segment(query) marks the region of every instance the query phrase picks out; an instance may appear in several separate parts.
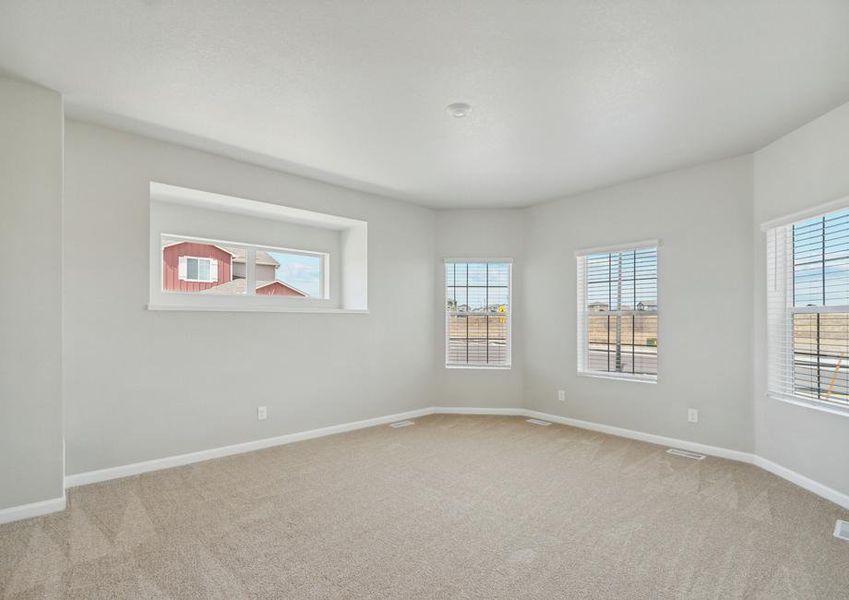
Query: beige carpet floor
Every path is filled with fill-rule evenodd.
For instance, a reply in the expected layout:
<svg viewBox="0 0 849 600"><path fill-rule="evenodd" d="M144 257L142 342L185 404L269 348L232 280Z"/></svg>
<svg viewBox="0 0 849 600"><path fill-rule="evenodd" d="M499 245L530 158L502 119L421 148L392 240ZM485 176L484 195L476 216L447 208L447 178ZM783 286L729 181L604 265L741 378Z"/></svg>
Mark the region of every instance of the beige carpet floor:
<svg viewBox="0 0 849 600"><path fill-rule="evenodd" d="M0 527L0 598L220 598L543 599L574 598L626 599L700 598L849 599L849 544L831 537L835 519L849 516L839 507L752 466L713 458L698 461L666 455L661 447L558 425L539 427L517 417L430 416L407 428L379 427L69 490L68 511Z"/></svg>

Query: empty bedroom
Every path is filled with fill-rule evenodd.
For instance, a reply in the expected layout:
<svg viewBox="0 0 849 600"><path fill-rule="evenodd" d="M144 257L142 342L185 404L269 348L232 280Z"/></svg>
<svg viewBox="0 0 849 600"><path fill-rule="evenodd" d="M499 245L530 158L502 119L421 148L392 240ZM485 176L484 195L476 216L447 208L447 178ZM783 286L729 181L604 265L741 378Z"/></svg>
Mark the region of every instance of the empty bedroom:
<svg viewBox="0 0 849 600"><path fill-rule="evenodd" d="M842 600L849 598L849 0L0 0L0 599L679 600L697 599Z"/></svg>

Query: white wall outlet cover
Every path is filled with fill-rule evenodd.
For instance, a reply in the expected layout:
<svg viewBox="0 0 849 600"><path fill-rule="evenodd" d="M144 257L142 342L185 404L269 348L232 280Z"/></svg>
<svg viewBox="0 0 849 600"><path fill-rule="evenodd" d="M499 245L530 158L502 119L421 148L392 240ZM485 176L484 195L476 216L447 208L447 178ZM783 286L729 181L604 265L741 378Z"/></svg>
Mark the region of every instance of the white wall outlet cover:
<svg viewBox="0 0 849 600"><path fill-rule="evenodd" d="M260 406L257 410L257 416L258 420L266 420L267 418L267 407L265 406Z"/></svg>
<svg viewBox="0 0 849 600"><path fill-rule="evenodd" d="M693 423L697 423L699 419L698 409L689 408L691 409L688 409L688 422Z"/></svg>
<svg viewBox="0 0 849 600"><path fill-rule="evenodd" d="M565 390L558 390L558 400L562 402L565 402L566 398L566 394Z"/></svg>

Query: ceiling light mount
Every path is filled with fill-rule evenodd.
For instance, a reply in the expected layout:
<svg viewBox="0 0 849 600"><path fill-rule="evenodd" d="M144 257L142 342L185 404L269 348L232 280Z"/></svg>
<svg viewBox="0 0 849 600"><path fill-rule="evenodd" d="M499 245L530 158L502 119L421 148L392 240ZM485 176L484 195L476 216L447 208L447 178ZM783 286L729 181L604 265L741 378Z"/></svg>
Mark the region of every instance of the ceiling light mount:
<svg viewBox="0 0 849 600"><path fill-rule="evenodd" d="M455 118L464 118L469 114L471 110L471 106L467 103L461 102L458 102L450 104L446 107L448 114Z"/></svg>

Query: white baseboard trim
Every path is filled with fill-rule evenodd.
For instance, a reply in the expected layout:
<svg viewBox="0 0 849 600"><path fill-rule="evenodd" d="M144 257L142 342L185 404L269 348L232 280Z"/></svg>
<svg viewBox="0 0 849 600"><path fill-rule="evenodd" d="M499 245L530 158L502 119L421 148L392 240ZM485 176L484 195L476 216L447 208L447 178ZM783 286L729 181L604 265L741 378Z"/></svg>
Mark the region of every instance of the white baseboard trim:
<svg viewBox="0 0 849 600"><path fill-rule="evenodd" d="M753 464L789 481L844 508L849 509L849 495L835 490L780 465L750 453L673 438L521 408L431 407L411 411L289 434L196 452L65 476L65 488L100 482L266 448L434 414L523 416L659 445L678 448L727 459ZM65 509L65 497L0 510L0 523L28 518Z"/></svg>
<svg viewBox="0 0 849 600"><path fill-rule="evenodd" d="M431 407L432 414L449 414L472 415L492 415L515 416L520 416L525 414L525 409L509 408L487 408L465 407Z"/></svg>
<svg viewBox="0 0 849 600"><path fill-rule="evenodd" d="M52 513L64 510L66 506L66 497L63 493L62 497L12 507L4 509L0 509L0 524L27 519Z"/></svg>
<svg viewBox="0 0 849 600"><path fill-rule="evenodd" d="M792 483L840 506L845 509L849 510L849 494L845 494L771 461L759 456L755 456L753 464Z"/></svg>
<svg viewBox="0 0 849 600"><path fill-rule="evenodd" d="M432 412L442 414L495 415L510 415L527 417L599 432L668 447L683 449L721 458L752 464L763 469L838 505L849 511L849 494L845 494L771 461L751 453L653 434L592 422L521 408L496 408L434 407Z"/></svg>
<svg viewBox="0 0 849 600"><path fill-rule="evenodd" d="M433 408L426 408L406 412L294 433L179 455L69 475L65 476L65 487L68 488L120 478L168 468L176 467L218 458L296 442L419 417L432 414Z"/></svg>
<svg viewBox="0 0 849 600"><path fill-rule="evenodd" d="M530 417L554 422L579 428L664 446L682 449L717 457L748 463L753 463L754 455L746 452L708 445L700 443L602 424L530 410L524 410L523 414Z"/></svg>

